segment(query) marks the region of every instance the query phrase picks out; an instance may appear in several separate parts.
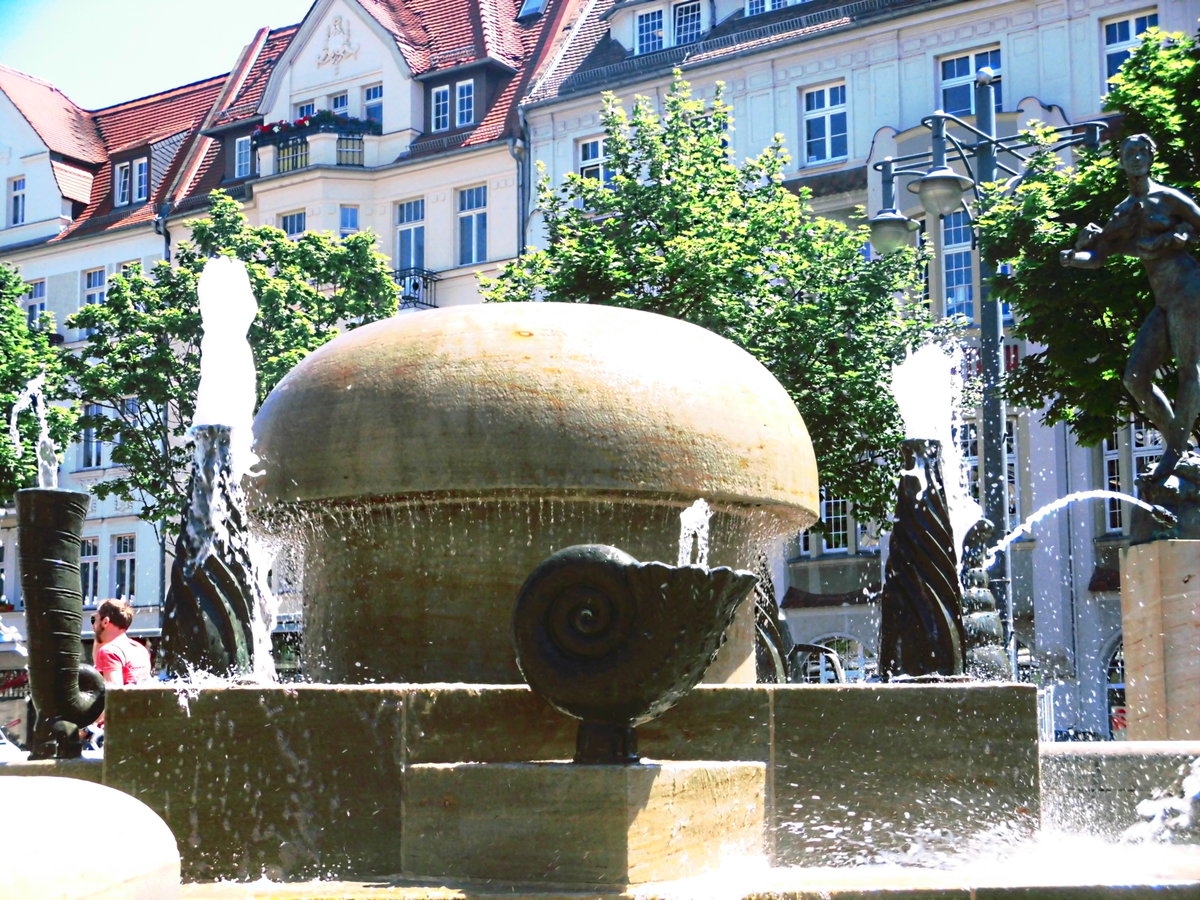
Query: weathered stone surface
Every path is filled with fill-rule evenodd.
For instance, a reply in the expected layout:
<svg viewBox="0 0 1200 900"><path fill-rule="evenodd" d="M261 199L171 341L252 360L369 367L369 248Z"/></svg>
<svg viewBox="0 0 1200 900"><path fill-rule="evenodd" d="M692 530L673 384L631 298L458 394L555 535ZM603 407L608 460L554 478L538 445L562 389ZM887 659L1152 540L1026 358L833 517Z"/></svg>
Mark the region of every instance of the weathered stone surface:
<svg viewBox="0 0 1200 900"><path fill-rule="evenodd" d="M374 681L520 683L509 636L513 602L525 577L550 554L577 543L611 543L642 561L678 559L679 513L702 495L713 507L709 564L749 569L765 536L800 531L816 518L818 482L810 438L787 392L759 362L727 340L682 321L633 310L581 304L527 303L444 308L377 322L341 336L304 360L272 391L255 420L257 451L268 465L253 487L278 529L310 540L305 557L306 635L321 637L305 650L310 671L322 682ZM714 682L753 682L753 616L744 611L707 677ZM339 552L326 552L334 534Z"/></svg>
<svg viewBox="0 0 1200 900"><path fill-rule="evenodd" d="M814 688L780 686L774 690L774 820L777 862L789 864L845 863L874 857L879 851L903 849L916 839L933 846L939 838L958 841L1002 824L1032 833L1039 823L1039 793L1036 690L1032 685L958 684L837 685Z"/></svg>
<svg viewBox="0 0 1200 900"><path fill-rule="evenodd" d="M106 718L105 782L139 798L163 817L183 847L184 873L187 879L286 877L389 871L398 867L403 778L402 746L403 693L393 688L301 686L289 687L232 687L197 691L193 695L152 687L113 691Z"/></svg>
<svg viewBox="0 0 1200 900"><path fill-rule="evenodd" d="M1132 546L1121 550L1122 610L1128 739L1135 741L1200 740L1200 540L1166 540Z"/></svg>
<svg viewBox="0 0 1200 900"><path fill-rule="evenodd" d="M764 766L756 763L666 762L626 766L555 763L441 764L411 766L406 775L406 809L404 839L404 872L421 877L456 877L514 883L558 883L578 886L635 884L689 877L715 870L724 862L762 857Z"/></svg>

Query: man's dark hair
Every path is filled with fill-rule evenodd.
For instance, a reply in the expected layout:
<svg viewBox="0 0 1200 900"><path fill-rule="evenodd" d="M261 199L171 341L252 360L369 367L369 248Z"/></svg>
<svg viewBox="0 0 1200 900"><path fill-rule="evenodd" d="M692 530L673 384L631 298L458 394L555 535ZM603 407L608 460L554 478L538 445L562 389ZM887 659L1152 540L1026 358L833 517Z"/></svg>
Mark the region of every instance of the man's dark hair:
<svg viewBox="0 0 1200 900"><path fill-rule="evenodd" d="M97 611L97 618L109 618L110 622L122 630L127 630L132 623L136 610L124 599L107 599L101 602Z"/></svg>

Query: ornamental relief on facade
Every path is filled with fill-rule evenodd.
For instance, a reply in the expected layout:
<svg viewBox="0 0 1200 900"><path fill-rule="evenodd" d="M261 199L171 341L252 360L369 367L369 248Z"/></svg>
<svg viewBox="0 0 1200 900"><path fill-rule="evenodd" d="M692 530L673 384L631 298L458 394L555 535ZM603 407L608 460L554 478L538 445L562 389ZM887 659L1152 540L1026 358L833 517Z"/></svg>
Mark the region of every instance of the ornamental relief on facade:
<svg viewBox="0 0 1200 900"><path fill-rule="evenodd" d="M327 27L325 45L318 55L316 63L319 68L328 65L333 66L334 73L338 74L339 65L346 60L357 57L359 45L351 42L350 25L342 16L335 16Z"/></svg>

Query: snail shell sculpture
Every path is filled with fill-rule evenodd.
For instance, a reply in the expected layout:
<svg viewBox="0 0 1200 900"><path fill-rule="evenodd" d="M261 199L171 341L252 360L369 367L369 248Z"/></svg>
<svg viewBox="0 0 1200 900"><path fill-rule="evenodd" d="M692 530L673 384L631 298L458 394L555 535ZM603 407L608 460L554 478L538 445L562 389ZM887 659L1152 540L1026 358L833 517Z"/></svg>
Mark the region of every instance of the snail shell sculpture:
<svg viewBox="0 0 1200 900"><path fill-rule="evenodd" d="M567 547L546 559L528 576L517 597L512 626L517 665L528 684L554 708L580 721L575 759L577 763L637 763L636 726L654 718L671 707L698 683L724 641L736 610L758 580L752 573L723 567L672 566L657 562L641 562L613 546L590 544Z"/></svg>

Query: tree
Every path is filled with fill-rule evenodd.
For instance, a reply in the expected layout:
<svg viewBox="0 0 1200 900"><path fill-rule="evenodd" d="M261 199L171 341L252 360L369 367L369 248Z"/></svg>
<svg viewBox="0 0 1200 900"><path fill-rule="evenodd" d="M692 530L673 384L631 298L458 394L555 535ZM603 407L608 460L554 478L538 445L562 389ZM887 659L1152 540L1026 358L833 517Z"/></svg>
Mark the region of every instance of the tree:
<svg viewBox="0 0 1200 900"><path fill-rule="evenodd" d="M38 480L37 450L39 431L37 410L29 406L17 416L19 447L13 443L10 432L13 407L29 382L40 375L44 375L43 398L53 399L62 396L63 376L60 357L51 346L49 336L53 330L46 318L31 326L19 299L29 290L17 270L0 262L0 505L8 504L16 490L36 485ZM58 405L46 407L46 419L50 437L56 447L62 447L71 439L75 417L73 409Z"/></svg>
<svg viewBox="0 0 1200 900"><path fill-rule="evenodd" d="M782 184L787 158L780 136L758 156L737 162L727 139L733 120L719 84L711 104L691 97L689 86L677 73L660 116L646 98L637 97L629 115L610 92L603 99L605 171L597 178L570 173L557 189L542 172L538 195L549 241L546 249L529 252L507 265L496 280L482 279L486 301L527 300L542 296L565 302L601 303L652 311L688 320L734 341L759 359L789 391L813 436L822 482L831 495L852 500L861 519L891 515L902 428L889 387L891 365L928 334L931 327L920 297L920 260L914 250L883 259L866 258L867 229L813 216L805 195L797 196Z"/></svg>
<svg viewBox="0 0 1200 900"><path fill-rule="evenodd" d="M1154 178L1196 196L1200 190L1200 43L1181 34L1169 35L1152 28L1122 67L1105 102L1106 111L1120 114L1119 133L1101 149L1082 151L1073 167L1060 168L1060 160L1045 147L1046 134L1035 130L1032 134L1044 147L1032 156L1026 175L1012 191L994 185L986 194L980 217L981 250L986 256L1011 268L992 282L999 298L1015 309L1015 334L1043 347L1025 357L1006 384L1007 397L1023 406L1041 410L1045 424L1067 423L1081 444L1095 444L1111 435L1137 409L1121 383L1124 366L1138 328L1154 302L1142 264L1128 257L1111 257L1102 270L1065 269L1059 262L1059 251L1073 246L1079 230L1088 222L1104 223L1128 191L1117 161L1120 134L1149 133L1159 145ZM1160 381L1168 391L1175 382L1173 374Z"/></svg>
<svg viewBox="0 0 1200 900"><path fill-rule="evenodd" d="M304 357L340 332L395 313L398 293L385 258L374 250L374 236L365 231L337 240L326 234L306 233L293 242L278 228L249 225L232 198L215 190L208 218L190 222L192 241L178 244L174 266L160 261L149 277L137 267L110 279L105 303L83 307L67 324L89 331L84 348L65 357L77 399L85 406L79 423L95 430L96 439L110 442L112 462L125 467L125 473L97 484L94 492L141 502L141 517L164 524L174 534L187 503L190 460L185 438L191 422L199 380L201 324L196 285L208 257L223 254L245 261L259 311L248 334L258 374L258 402Z"/></svg>

